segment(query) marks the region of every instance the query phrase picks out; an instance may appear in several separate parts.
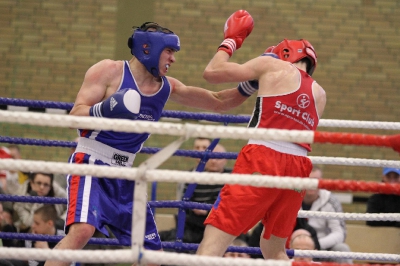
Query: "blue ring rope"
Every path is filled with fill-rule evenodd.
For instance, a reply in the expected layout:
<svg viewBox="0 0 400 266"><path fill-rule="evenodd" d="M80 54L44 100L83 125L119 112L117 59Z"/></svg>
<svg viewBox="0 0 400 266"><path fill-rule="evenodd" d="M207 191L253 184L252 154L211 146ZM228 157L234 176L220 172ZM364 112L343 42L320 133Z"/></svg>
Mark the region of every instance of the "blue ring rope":
<svg viewBox="0 0 400 266"><path fill-rule="evenodd" d="M180 111L172 111L164 110L161 116L168 118L176 118L192 120L203 120L212 122L235 123L248 123L250 119L250 116L240 115L224 115L205 113L186 112ZM73 103L62 102L46 101L10 98L0 97L0 105L7 105L27 107L40 108L48 108L59 109L67 111L71 110L73 106Z"/></svg>

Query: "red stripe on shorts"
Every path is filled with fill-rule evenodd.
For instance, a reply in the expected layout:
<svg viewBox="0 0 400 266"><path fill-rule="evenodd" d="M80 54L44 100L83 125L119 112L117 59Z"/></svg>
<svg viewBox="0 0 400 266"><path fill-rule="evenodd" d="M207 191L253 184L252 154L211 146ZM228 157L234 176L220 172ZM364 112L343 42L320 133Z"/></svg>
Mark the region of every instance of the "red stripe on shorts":
<svg viewBox="0 0 400 266"><path fill-rule="evenodd" d="M80 175L71 175L70 180L71 178L71 181L69 185L69 202L67 218L66 225L70 225L71 224L75 221L76 209L78 197L80 179ZM85 154L83 153L76 153L74 159L74 163L81 164L83 163L83 161Z"/></svg>

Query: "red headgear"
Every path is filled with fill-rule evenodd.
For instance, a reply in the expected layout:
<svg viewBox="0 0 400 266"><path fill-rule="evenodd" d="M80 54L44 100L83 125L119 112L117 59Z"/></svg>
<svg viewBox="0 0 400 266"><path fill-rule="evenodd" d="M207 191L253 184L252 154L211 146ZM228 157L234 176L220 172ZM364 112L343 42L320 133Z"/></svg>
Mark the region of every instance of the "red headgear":
<svg viewBox="0 0 400 266"><path fill-rule="evenodd" d="M273 48L271 52L277 54L281 60L287 61L293 63L295 63L306 57L308 57L311 61L311 67L307 71L308 75L312 75L316 67L317 63L317 56L315 51L312 45L308 41L304 39L296 40L289 40L285 39L280 42L277 46Z"/></svg>

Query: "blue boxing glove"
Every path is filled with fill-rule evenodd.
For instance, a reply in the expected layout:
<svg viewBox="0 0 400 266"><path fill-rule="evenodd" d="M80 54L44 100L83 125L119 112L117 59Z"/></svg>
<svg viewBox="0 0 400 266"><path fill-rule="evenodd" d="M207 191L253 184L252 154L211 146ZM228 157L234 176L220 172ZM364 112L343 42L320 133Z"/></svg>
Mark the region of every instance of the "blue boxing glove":
<svg viewBox="0 0 400 266"><path fill-rule="evenodd" d="M111 118L134 119L138 118L141 102L141 97L137 91L132 89L124 88L126 89L121 89L113 94L107 99L102 102L96 104L90 108L89 112L90 116L99 117Z"/></svg>

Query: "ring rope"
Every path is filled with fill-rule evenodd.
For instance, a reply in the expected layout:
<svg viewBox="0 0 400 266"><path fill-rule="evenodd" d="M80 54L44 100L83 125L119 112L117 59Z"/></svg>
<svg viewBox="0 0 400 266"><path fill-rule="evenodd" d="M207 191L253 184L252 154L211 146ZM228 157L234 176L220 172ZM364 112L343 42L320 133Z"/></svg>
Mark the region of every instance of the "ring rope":
<svg viewBox="0 0 400 266"><path fill-rule="evenodd" d="M391 256L394 254L370 253L339 252L327 251L303 251L297 250L289 249L285 251L289 257L298 256L304 257L323 258L346 258L360 260L367 260L369 259L385 261L385 260L392 261L396 261L399 255ZM6 233L0 232L1 238L8 239L21 239L37 241L43 241L56 242L62 239L62 236L52 236L42 235L15 233ZM260 248L250 247L243 247L231 246L226 250L229 252L235 252L252 254L261 255ZM89 244L119 245L118 241L115 239L91 238ZM198 244L182 243L181 249L194 251L198 249ZM174 242L163 242L163 248L169 249L173 249L175 244Z"/></svg>
<svg viewBox="0 0 400 266"><path fill-rule="evenodd" d="M147 170L143 179L148 182L158 181L165 182L180 182L206 184L223 184L227 183L231 184L250 185L258 187L269 187L285 189L313 189L322 188L330 190L374 192L388 194L400 194L400 184L390 184L379 182L363 181L341 180L321 180L309 178L293 177L280 177L265 175L232 174L230 173L201 173L171 170ZM130 180L137 180L138 176L138 168L121 168L98 165L72 165L67 163L38 161L10 159L2 159L0 162L0 168L7 170L12 170L56 173L61 174L89 175L96 176L106 176L110 178L120 178Z"/></svg>
<svg viewBox="0 0 400 266"><path fill-rule="evenodd" d="M184 119L203 120L213 122L238 123L248 123L251 117L247 115L222 115L210 113L206 113L174 111L163 110L162 117ZM318 127L334 127L353 128L376 129L396 130L400 130L400 122L388 122L368 121L346 120L320 119ZM22 99L6 98L0 97L0 105L24 106L38 108L48 108L59 109L68 111L72 109L74 103L48 101L32 100Z"/></svg>
<svg viewBox="0 0 400 266"><path fill-rule="evenodd" d="M316 251L306 252L303 255L299 250L287 249L286 252L289 257L297 256L319 258L345 258L361 260L367 259L382 260L391 260L391 258L394 262L397 257L390 257L394 254L370 253L362 253L322 251ZM56 236L40 235L23 233L6 233L0 232L0 237L3 239L20 239L36 241L40 241L57 242L62 239L62 236ZM245 247L229 246L226 252L235 252L259 255L261 255L260 248L254 247ZM89 244L120 245L116 239L94 238L90 238ZM194 251L198 249L198 244L182 243L181 249ZM175 242L163 242L162 245L164 249L175 249Z"/></svg>
<svg viewBox="0 0 400 266"><path fill-rule="evenodd" d="M314 156L307 156L314 164L324 164L339 165L358 166L381 167L387 167L400 168L400 161L390 160L365 159L361 158L332 157ZM77 146L76 142L70 141L47 140L41 139L18 138L14 137L0 136L0 142L12 144L29 145L73 148ZM183 150L178 150L172 155L179 156L196 158L200 158L232 159L236 159L238 154L234 152L217 152L207 153L203 151ZM154 154L161 150L161 148L151 147L143 147L140 153L149 154Z"/></svg>
<svg viewBox="0 0 400 266"><path fill-rule="evenodd" d="M178 124L163 122L133 121L121 119L116 119L85 117L71 116L67 115L43 114L24 112L9 112L0 110L0 121L3 122L44 126L59 127L83 128L96 130L115 130L115 128L122 132L128 132L162 134L190 137L208 137L212 135L216 138L245 139L268 140L286 141L299 143L325 143L344 144L374 146L391 147L396 151L400 152L400 135L381 135L350 133L343 133L296 130L284 130L272 129L217 126L206 125L184 124Z"/></svg>
<svg viewBox="0 0 400 266"><path fill-rule="evenodd" d="M137 258L134 257L131 250L58 250L7 248L0 248L0 257L7 259L30 260L48 260L71 261L78 261L88 263L97 263L106 261L110 263L130 263L135 262ZM213 265L217 266L224 265L236 265L241 266L247 262L251 265L292 265L291 261L280 261L256 259L241 259L201 256L146 250L141 251L141 262L150 263L182 265ZM362 260L389 261L400 261L400 255L379 253L342 252L326 251L313 251L295 250L294 253L298 256L302 256L328 258L348 258Z"/></svg>
<svg viewBox="0 0 400 266"><path fill-rule="evenodd" d="M349 220L372 221L400 221L400 213L338 213L318 211L307 211L299 210L298 215L299 218L319 218L332 219ZM166 200L164 201L148 201L150 207L159 208L170 208L197 209L210 210L213 204L200 203L196 202L184 201L176 201ZM57 204L67 204L67 199L63 198L51 197L29 196L20 196L0 194L0 201L27 202L34 203Z"/></svg>

